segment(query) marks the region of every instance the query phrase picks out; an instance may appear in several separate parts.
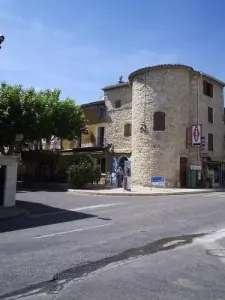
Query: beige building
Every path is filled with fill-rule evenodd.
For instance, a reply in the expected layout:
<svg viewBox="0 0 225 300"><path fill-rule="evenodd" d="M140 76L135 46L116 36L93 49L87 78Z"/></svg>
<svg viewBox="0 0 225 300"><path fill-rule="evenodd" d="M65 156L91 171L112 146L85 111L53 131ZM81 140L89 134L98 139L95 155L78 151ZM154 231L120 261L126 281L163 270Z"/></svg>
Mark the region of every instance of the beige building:
<svg viewBox="0 0 225 300"><path fill-rule="evenodd" d="M225 128L224 121L223 87L225 83L209 75L195 70L191 66L177 65L158 65L137 70L130 74L128 82L122 82L103 88L107 114L107 119L105 131L106 140L110 145L111 157L117 158L118 165L131 156L132 168L132 185L143 186L150 185L152 176L164 176L169 186L185 186L187 181L187 170L192 166L203 169L207 163L215 172L214 181L215 185L221 183L222 177L223 162L225 158L224 145ZM201 125L200 139L201 147L192 146L192 125ZM197 177L200 182L204 177L203 171L198 171Z"/></svg>

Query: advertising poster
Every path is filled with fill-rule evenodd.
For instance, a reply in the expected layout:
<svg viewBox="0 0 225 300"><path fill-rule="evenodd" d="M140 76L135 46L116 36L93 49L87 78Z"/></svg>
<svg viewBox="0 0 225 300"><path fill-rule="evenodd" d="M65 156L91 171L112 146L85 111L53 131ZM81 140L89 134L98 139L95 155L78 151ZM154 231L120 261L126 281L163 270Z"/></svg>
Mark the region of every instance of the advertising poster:
<svg viewBox="0 0 225 300"><path fill-rule="evenodd" d="M124 162L124 188L125 190L129 190L130 192L131 188L131 162L132 161L128 160Z"/></svg>
<svg viewBox="0 0 225 300"><path fill-rule="evenodd" d="M116 157L113 157L112 160L112 173L111 171L112 175L111 173L112 179L112 184L116 184L116 175L117 165L117 161Z"/></svg>

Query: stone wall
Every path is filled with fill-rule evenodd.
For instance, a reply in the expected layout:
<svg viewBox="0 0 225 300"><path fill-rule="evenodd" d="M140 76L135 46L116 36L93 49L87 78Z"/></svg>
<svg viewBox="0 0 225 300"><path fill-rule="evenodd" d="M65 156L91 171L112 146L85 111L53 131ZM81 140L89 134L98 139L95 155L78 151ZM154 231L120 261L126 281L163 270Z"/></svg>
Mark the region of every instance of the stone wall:
<svg viewBox="0 0 225 300"><path fill-rule="evenodd" d="M202 124L202 136L204 136L206 141L205 150L211 158L216 161L220 161L224 155L224 143L225 127L223 119L224 119L224 112L223 93L223 89L221 85L203 76L199 77L199 123ZM213 98L203 95L203 79L213 84ZM208 147L208 133L213 134L214 138L214 150L209 152ZM208 107L213 108L213 123L208 123Z"/></svg>
<svg viewBox="0 0 225 300"><path fill-rule="evenodd" d="M189 154L186 148L186 128L189 124L190 79L190 73L188 69L162 69L148 72L137 76L133 79L132 108L133 123L132 130L132 181L134 185L150 185L151 176L165 176L168 183L172 186L176 186L179 179L179 154L185 155ZM166 115L166 127L165 131L153 131L153 114L158 111L163 111ZM141 123L146 123L146 133L140 133L140 127Z"/></svg>
<svg viewBox="0 0 225 300"><path fill-rule="evenodd" d="M186 157L188 160L188 165L194 164L201 165L201 152L206 152L214 161L223 161L225 152L225 145L224 137L225 133L224 116L223 91L223 83L216 79L206 74L196 71L190 67L182 65L165 65L141 69L134 72L129 76L130 84L115 85L104 89L104 96L107 109L106 130L107 141L111 142L114 147L115 153L125 153L129 148L132 153L132 179L133 185L140 185L145 186L150 185L151 176L165 176L169 186L179 186L180 166L180 157ZM202 134L205 138L206 144L204 150L192 147L191 127L196 124L202 124ZM165 131L153 131L153 114L158 111L164 112L166 116L166 127ZM213 98L203 95L203 81L204 79L213 84L214 90L214 94ZM124 123L132 123L132 137L124 138ZM214 151L208 151L208 133L214 134ZM214 120L213 124L208 122L208 107L212 107L214 111ZM121 108L115 108L115 101L119 99L123 102ZM146 128L145 132L140 131L141 124L145 124Z"/></svg>
<svg viewBox="0 0 225 300"><path fill-rule="evenodd" d="M127 123L132 123L132 89L128 84L120 86L119 84L116 88L104 90L104 95L105 103L107 108L106 123L107 124L106 129L106 141L112 143L115 151L119 150L124 151L131 150L131 137L124 137L124 125ZM115 101L121 99L121 108L115 108Z"/></svg>

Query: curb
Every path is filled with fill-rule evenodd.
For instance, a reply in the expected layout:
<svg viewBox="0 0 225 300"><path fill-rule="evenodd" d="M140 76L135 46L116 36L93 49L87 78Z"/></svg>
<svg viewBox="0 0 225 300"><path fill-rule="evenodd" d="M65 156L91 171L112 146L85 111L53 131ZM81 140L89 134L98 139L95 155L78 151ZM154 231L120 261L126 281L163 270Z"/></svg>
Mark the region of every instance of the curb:
<svg viewBox="0 0 225 300"><path fill-rule="evenodd" d="M221 192L225 192L225 189L212 190L200 191L181 192L168 192L164 193L160 192L154 193L137 193L127 192L129 193L123 192L116 193L108 192L103 193L99 192L91 191L90 192L84 191L77 191L74 189L68 189L68 193L69 192L79 195L87 195L110 196L161 196L180 195L184 195L203 194Z"/></svg>

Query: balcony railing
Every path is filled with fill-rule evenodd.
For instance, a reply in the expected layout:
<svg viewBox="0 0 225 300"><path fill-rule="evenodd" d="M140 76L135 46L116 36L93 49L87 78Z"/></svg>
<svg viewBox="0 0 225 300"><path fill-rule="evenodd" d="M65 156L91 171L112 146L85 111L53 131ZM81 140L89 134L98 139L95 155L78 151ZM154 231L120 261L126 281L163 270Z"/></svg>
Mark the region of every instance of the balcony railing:
<svg viewBox="0 0 225 300"><path fill-rule="evenodd" d="M92 137L91 139L88 135L87 137L82 137L79 144L79 147L84 148L90 148L94 147L103 148L107 147L108 144L107 143L105 138L98 138Z"/></svg>

